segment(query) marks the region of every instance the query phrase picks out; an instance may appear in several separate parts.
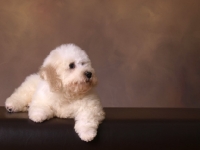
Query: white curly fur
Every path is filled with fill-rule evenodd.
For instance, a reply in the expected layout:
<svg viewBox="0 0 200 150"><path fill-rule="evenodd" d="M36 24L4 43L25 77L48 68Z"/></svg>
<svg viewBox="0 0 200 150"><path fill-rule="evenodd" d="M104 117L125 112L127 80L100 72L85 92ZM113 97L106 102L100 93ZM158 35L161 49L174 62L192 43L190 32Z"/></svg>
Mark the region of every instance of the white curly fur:
<svg viewBox="0 0 200 150"><path fill-rule="evenodd" d="M48 119L55 117L66 118L75 118L75 130L78 134L81 139L85 141L91 141L96 135L98 126L104 118L105 114L98 98L93 89L97 82L94 70L91 65L90 59L88 57L86 53L77 46L73 44L63 44L51 52L44 61L39 73L28 76L18 89L16 89L12 95L8 98L5 103L6 108L9 112L13 112L28 111L29 118L35 122L41 122ZM86 75L86 71L91 73L91 77Z"/></svg>

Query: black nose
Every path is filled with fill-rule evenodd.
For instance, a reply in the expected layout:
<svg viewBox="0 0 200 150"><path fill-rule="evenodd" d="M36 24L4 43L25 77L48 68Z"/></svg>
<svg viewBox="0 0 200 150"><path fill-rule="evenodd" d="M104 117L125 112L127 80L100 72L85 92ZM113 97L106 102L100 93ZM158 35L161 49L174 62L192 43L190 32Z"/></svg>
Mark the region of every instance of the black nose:
<svg viewBox="0 0 200 150"><path fill-rule="evenodd" d="M87 71L86 70L85 75L89 80L92 76L92 73Z"/></svg>

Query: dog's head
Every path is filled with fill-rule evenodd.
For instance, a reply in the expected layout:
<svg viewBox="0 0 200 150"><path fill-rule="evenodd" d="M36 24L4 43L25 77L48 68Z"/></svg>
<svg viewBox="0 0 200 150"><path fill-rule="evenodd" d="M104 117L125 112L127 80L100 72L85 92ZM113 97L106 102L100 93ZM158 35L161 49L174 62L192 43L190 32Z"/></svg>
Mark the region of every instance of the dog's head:
<svg viewBox="0 0 200 150"><path fill-rule="evenodd" d="M66 97L71 98L82 95L86 93L92 89L96 84L97 83L97 79L95 75L95 72L91 65L91 62L87 54L77 46L72 44L64 44L52 51L51 52L44 61L44 62L40 70L40 75L42 79L47 81L49 84L52 91L53 92L58 92L64 94Z"/></svg>

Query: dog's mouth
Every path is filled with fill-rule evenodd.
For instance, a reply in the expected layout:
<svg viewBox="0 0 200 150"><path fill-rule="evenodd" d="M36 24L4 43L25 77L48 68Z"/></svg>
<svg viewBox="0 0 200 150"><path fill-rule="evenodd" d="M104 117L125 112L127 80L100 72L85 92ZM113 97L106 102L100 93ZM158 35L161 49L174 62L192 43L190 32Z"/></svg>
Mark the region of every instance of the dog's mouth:
<svg viewBox="0 0 200 150"><path fill-rule="evenodd" d="M75 86L82 85L86 85L87 86L92 84L93 83L92 79L89 79L87 78L81 81L75 82L74 82L71 84Z"/></svg>
<svg viewBox="0 0 200 150"><path fill-rule="evenodd" d="M88 86L96 86L97 84L97 79L95 78L89 78L91 79L87 78L85 79L83 84L86 84Z"/></svg>
<svg viewBox="0 0 200 150"><path fill-rule="evenodd" d="M92 80L90 80L84 79L84 80L77 82L75 82L68 84L64 90L66 92L64 92L66 97L70 97L73 98L77 96L80 96L88 92L92 87Z"/></svg>
<svg viewBox="0 0 200 150"><path fill-rule="evenodd" d="M94 87L97 83L97 79L94 77L89 79L87 78L82 78L82 80L72 82L65 86L66 87L62 90L65 91L64 94L65 92L64 96L70 98L74 98L74 97L83 95L89 91L90 91L92 87Z"/></svg>
<svg viewBox="0 0 200 150"><path fill-rule="evenodd" d="M91 79L87 78L85 79L85 83L91 83L92 82Z"/></svg>

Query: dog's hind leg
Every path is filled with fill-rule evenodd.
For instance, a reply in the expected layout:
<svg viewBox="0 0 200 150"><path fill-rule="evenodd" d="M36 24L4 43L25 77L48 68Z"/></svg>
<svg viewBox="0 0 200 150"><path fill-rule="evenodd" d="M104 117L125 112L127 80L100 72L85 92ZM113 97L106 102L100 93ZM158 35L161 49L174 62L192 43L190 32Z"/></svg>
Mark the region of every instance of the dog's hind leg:
<svg viewBox="0 0 200 150"><path fill-rule="evenodd" d="M35 91L37 86L41 79L40 78L38 74L33 74L29 76L28 76L25 80L21 85L22 86L18 87L10 97L6 99L5 106L8 112L14 112L27 111L28 109L29 103L31 102L32 98L33 95Z"/></svg>

